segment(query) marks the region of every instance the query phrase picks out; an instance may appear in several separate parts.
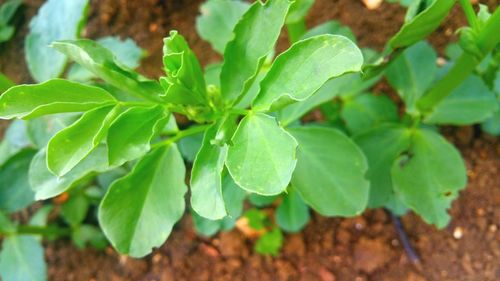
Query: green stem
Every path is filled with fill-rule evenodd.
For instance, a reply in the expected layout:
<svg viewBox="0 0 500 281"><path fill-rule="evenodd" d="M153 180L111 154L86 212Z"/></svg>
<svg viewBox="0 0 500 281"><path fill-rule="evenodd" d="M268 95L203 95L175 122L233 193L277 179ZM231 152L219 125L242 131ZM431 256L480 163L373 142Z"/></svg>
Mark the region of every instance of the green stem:
<svg viewBox="0 0 500 281"><path fill-rule="evenodd" d="M296 22L287 24L287 29L290 43L292 44L296 42L306 33L307 29L305 22L305 19L301 19L301 20Z"/></svg>
<svg viewBox="0 0 500 281"><path fill-rule="evenodd" d="M205 124L207 125L203 125L193 126L185 130L180 131L175 135L167 139L154 144L152 146L153 149L159 147L169 145L176 142L181 139L189 136L203 132L211 126L211 124Z"/></svg>
<svg viewBox="0 0 500 281"><path fill-rule="evenodd" d="M497 9L494 13L488 20L483 28L478 35L477 40L477 44L483 55L480 59L475 55L465 51L455 63L449 72L428 91L417 103L419 109L423 112L429 112L433 107L444 99L470 75L485 56L493 50L500 41L500 36L497 34L500 29L500 9Z"/></svg>
<svg viewBox="0 0 500 281"><path fill-rule="evenodd" d="M477 18L471 3L470 0L459 0L461 6L464 12L468 22L471 27L475 29L478 28L478 23Z"/></svg>
<svg viewBox="0 0 500 281"><path fill-rule="evenodd" d="M71 230L67 228L63 228L56 226L48 226L44 227L40 226L22 225L19 225L17 229L17 234L29 234L33 235L52 236L67 236L71 235Z"/></svg>

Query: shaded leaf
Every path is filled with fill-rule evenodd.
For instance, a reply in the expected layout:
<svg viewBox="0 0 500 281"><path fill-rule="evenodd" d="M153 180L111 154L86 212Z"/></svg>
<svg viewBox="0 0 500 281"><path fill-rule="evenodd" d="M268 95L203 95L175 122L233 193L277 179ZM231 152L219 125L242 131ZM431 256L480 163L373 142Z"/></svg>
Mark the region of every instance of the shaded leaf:
<svg viewBox="0 0 500 281"><path fill-rule="evenodd" d="M48 0L38 11L37 15L33 17L30 23L30 31L25 40L25 55L29 71L35 80L39 82L43 82L50 79L59 77L64 71L67 61L67 57L50 48L49 45L56 40L61 40L76 39L79 35L81 29L85 21L88 2L88 0L75 0L71 1L61 0Z"/></svg>
<svg viewBox="0 0 500 281"><path fill-rule="evenodd" d="M28 236L24 235L18 236L13 235L8 237L3 240L2 250L0 254L0 275L4 281L42 281L47 280L47 271L44 259L44 251L40 242L33 236Z"/></svg>
<svg viewBox="0 0 500 281"><path fill-rule="evenodd" d="M451 219L446 209L450 208L452 201L457 198L459 190L465 187L467 180L465 165L458 151L440 135L432 131L426 130L416 130L412 133L410 150L405 154L401 155L392 166L391 173L395 191L402 202L416 212L428 223L434 224L439 228L445 227Z"/></svg>
<svg viewBox="0 0 500 281"><path fill-rule="evenodd" d="M397 91L404 101L408 112L412 113L416 112L416 102L426 91L435 79L437 72L437 67L436 63L437 57L436 53L432 47L426 42L421 42L405 50L402 54L392 61L392 62L386 70L386 76L389 82Z"/></svg>
<svg viewBox="0 0 500 281"><path fill-rule="evenodd" d="M30 187L28 180L28 170L30 162L36 152L30 149L25 149L12 156L9 160L0 167L0 210L10 212L14 212L22 209L34 202L34 195Z"/></svg>
<svg viewBox="0 0 500 281"><path fill-rule="evenodd" d="M490 91L483 81L478 76L472 75L464 81L448 96L434 107L431 113L425 117L424 122L431 124L441 124L464 125L468 125L482 121L493 115L493 114L498 108L498 104L494 93Z"/></svg>
<svg viewBox="0 0 500 281"><path fill-rule="evenodd" d="M288 193L283 196L283 200L277 209L275 214L276 218L276 222L284 231L293 233L299 231L306 225L310 218L309 211L308 207L298 193L292 188L288 189Z"/></svg>
<svg viewBox="0 0 500 281"><path fill-rule="evenodd" d="M368 161L368 171L366 176L370 183L370 193L368 207L373 208L380 207L387 203L394 194L391 173L391 168L395 160L405 151L410 147L410 142L411 132L405 127L398 125L384 125L364 132L353 137L354 140L364 153Z"/></svg>
<svg viewBox="0 0 500 281"><path fill-rule="evenodd" d="M249 4L245 2L237 0L236 1L230 0L210 0L202 4L200 8L201 15L196 18L196 29L201 38L209 42L214 50L223 55L226 44L233 38L233 29L242 16L247 10L249 8Z"/></svg>
<svg viewBox="0 0 500 281"><path fill-rule="evenodd" d="M355 143L339 131L324 127L298 127L289 130L299 143L297 155L297 165L292 178L292 185L308 205L321 214L327 216L352 216L360 214L365 208L368 200L369 190L369 184L364 177L368 168L366 159Z"/></svg>

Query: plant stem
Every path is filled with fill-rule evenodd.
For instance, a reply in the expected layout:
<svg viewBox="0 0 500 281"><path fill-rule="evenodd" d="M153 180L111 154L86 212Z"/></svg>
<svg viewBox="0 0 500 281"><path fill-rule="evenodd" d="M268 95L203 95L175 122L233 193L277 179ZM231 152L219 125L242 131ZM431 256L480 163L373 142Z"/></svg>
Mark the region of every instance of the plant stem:
<svg viewBox="0 0 500 281"><path fill-rule="evenodd" d="M464 12L468 22L471 27L475 29L478 27L478 23L477 18L471 3L470 0L459 0L461 6Z"/></svg>
<svg viewBox="0 0 500 281"><path fill-rule="evenodd" d="M292 44L296 42L306 33L307 29L305 22L303 18L297 22L286 24L290 43Z"/></svg>
<svg viewBox="0 0 500 281"><path fill-rule="evenodd" d="M416 253L410 242L405 230L400 219L395 215L391 212L389 211L392 221L397 232L404 249L410 261L414 264L418 264L420 263L420 259Z"/></svg>
<svg viewBox="0 0 500 281"><path fill-rule="evenodd" d="M429 112L434 106L445 98L468 77L487 54L493 50L500 41L500 36L497 34L500 29L500 9L496 9L493 15L488 20L483 28L478 35L477 40L477 44L483 55L480 59L474 55L465 51L455 63L449 72L428 91L417 103L419 109L423 112Z"/></svg>
<svg viewBox="0 0 500 281"><path fill-rule="evenodd" d="M67 228L63 228L55 226L45 226L47 227L38 226L24 225L20 225L17 229L17 234L29 234L33 235L52 236L67 236L71 235L71 230Z"/></svg>
<svg viewBox="0 0 500 281"><path fill-rule="evenodd" d="M212 124L207 124L205 125L201 125L193 126L185 130L180 131L175 135L167 139L154 144L152 146L153 149L159 147L169 145L185 137L187 137L204 131L209 128Z"/></svg>

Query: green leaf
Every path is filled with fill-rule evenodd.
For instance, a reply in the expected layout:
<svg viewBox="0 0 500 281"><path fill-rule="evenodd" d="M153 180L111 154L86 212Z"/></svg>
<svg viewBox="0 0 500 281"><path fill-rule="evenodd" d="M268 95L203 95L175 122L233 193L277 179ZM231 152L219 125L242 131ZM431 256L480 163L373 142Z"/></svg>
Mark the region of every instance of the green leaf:
<svg viewBox="0 0 500 281"><path fill-rule="evenodd" d="M202 145L203 141L204 134L203 133L199 133L199 134L190 135L190 136L183 138L178 142L179 150L181 153L184 159L189 162L194 162L196 156Z"/></svg>
<svg viewBox="0 0 500 281"><path fill-rule="evenodd" d="M216 124L210 127L205 133L202 145L194 161L190 179L191 193L191 205L194 211L203 217L212 220L216 220L221 219L227 215L225 204L222 192L222 178L221 174L223 169L227 154L227 145L220 146L211 142L215 139L220 126Z"/></svg>
<svg viewBox="0 0 500 281"><path fill-rule="evenodd" d="M44 259L44 251L40 241L37 240L35 236L10 236L4 239L1 253L0 254L0 275L4 281L42 281L47 280L47 271Z"/></svg>
<svg viewBox="0 0 500 281"><path fill-rule="evenodd" d="M44 205L44 206L37 210L32 216L29 221L29 225L34 226L38 226L42 227L47 226L48 217L54 208L54 206L52 205Z"/></svg>
<svg viewBox="0 0 500 281"><path fill-rule="evenodd" d="M12 87L16 84L12 81L6 76L1 73L0 74L0 93L1 93L5 92L8 88Z"/></svg>
<svg viewBox="0 0 500 281"><path fill-rule="evenodd" d="M317 26L309 30L303 35L301 39L307 39L318 35L329 34L337 35L341 35L346 37L355 43L357 41L355 36L351 29L349 27L341 25L341 23L337 21L331 20Z"/></svg>
<svg viewBox="0 0 500 281"><path fill-rule="evenodd" d="M404 24L403 26L397 34L391 38L388 45L394 49L409 46L423 39L436 30L448 14L455 3L455 0L433 0L432 4L430 5L423 11Z"/></svg>
<svg viewBox="0 0 500 281"><path fill-rule="evenodd" d="M58 132L67 127L73 123L79 118L79 114L70 113L68 114L54 114L40 117L27 121L27 133L29 138L37 148L41 148L45 147L53 136Z"/></svg>
<svg viewBox="0 0 500 281"><path fill-rule="evenodd" d="M108 245L106 238L100 230L99 228L92 225L81 225L73 229L71 238L73 242L79 249L84 249L88 243L93 247L99 250L104 250Z"/></svg>
<svg viewBox="0 0 500 281"><path fill-rule="evenodd" d="M8 26L0 25L0 43L2 43L10 40L13 36L15 32L15 28L12 26Z"/></svg>
<svg viewBox="0 0 500 281"><path fill-rule="evenodd" d="M195 54L189 47L185 39L175 31L171 31L170 36L164 39L163 59L164 69L167 76L160 79L165 92L164 97L165 101L176 104L189 105L203 105L207 103L207 99L206 86L201 66Z"/></svg>
<svg viewBox="0 0 500 281"><path fill-rule="evenodd" d="M6 141L13 147L17 149L18 151L25 148L32 146L31 141L28 135L26 121L22 120L14 120L9 126L5 132L4 139Z"/></svg>
<svg viewBox="0 0 500 281"><path fill-rule="evenodd" d="M248 10L249 4L238 0L234 1L230 0L210 0L201 5L200 10L201 15L196 18L196 29L201 38L209 42L214 50L223 55L226 44L233 38L233 29L244 13Z"/></svg>
<svg viewBox="0 0 500 281"><path fill-rule="evenodd" d="M81 112L107 105L115 104L116 100L106 91L100 88L81 84L60 79L53 79L41 84L31 85L21 85L13 87L0 96L0 118L4 119L19 118L27 119L55 113L72 112Z"/></svg>
<svg viewBox="0 0 500 281"><path fill-rule="evenodd" d="M89 202L87 198L81 193L71 193L69 199L61 207L61 213L60 213L62 217L70 226L75 227L81 224L84 220L87 214L89 207Z"/></svg>
<svg viewBox="0 0 500 281"><path fill-rule="evenodd" d="M80 119L70 126L58 132L49 142L47 148L47 163L49 170L58 176L62 176L70 171L87 156L91 153L104 138L110 125L120 110L120 106L106 106L89 111L83 115Z"/></svg>
<svg viewBox="0 0 500 281"><path fill-rule="evenodd" d="M119 37L115 37L107 36L109 37L104 37L97 40L97 43L104 47L112 52L116 60L130 69L134 69L138 67L141 59L145 54L146 52L138 46L132 39L128 38L122 41ZM87 70L78 64L73 64L69 70L67 76L69 80L85 82L97 77L93 73Z"/></svg>
<svg viewBox="0 0 500 281"><path fill-rule="evenodd" d="M224 52L224 62L221 73L221 90L222 96L227 103L231 104L236 100L244 96L252 83L267 55L272 52L276 41L278 38L289 8L291 3L289 0L275 0L273 1L268 1L264 4L260 1L254 2L234 28L234 37L227 45Z"/></svg>
<svg viewBox="0 0 500 281"><path fill-rule="evenodd" d="M160 130L164 127L169 116L163 107L158 105L153 107L133 107L128 109L117 117L110 127L108 132L107 139L109 158L109 162L111 166L119 166L126 162L139 158L148 152L151 148L150 143L153 138L158 135Z"/></svg>
<svg viewBox="0 0 500 281"><path fill-rule="evenodd" d="M398 119L398 110L396 105L388 96L376 96L372 94L364 94L345 101L342 109L341 115L345 122L347 128L351 134L356 134L379 125L386 122L397 121Z"/></svg>
<svg viewBox="0 0 500 281"><path fill-rule="evenodd" d="M290 7L286 20L286 24L292 24L300 21L304 19L307 14L314 3L314 0L295 0L291 6Z"/></svg>
<svg viewBox="0 0 500 281"><path fill-rule="evenodd" d="M500 109L499 110L495 111L492 117L486 120L481 125L481 129L492 135L496 136L500 135ZM497 104L499 108L500 108L500 104L498 101Z"/></svg>
<svg viewBox="0 0 500 281"><path fill-rule="evenodd" d="M343 36L331 35L320 35L296 43L288 50L277 57L267 75L260 84L260 92L254 100L252 105L253 109L261 111L278 109L296 101L303 101L312 95L320 89L322 85L330 79L341 75L348 72L360 71L363 63L363 56L360 50L349 40Z"/></svg>
<svg viewBox="0 0 500 281"><path fill-rule="evenodd" d="M17 231L16 226L4 212L0 211L0 233L3 234L13 234Z"/></svg>
<svg viewBox="0 0 500 281"><path fill-rule="evenodd" d="M359 73L353 73L351 74L346 74L336 78L334 78L325 83L316 93L305 100L288 106L281 110L278 115L279 119L283 124L285 126L300 118L301 117L312 109L322 104L332 100L335 96L355 96L369 88L380 79L377 78L364 81Z"/></svg>
<svg viewBox="0 0 500 281"><path fill-rule="evenodd" d="M338 130L324 127L297 127L289 130L299 143L297 155L298 161L292 179L292 185L298 192L307 204L321 214L327 216L352 216L360 214L365 208L368 200L369 184L365 178L365 174L368 168L366 159L356 144Z"/></svg>
<svg viewBox="0 0 500 281"><path fill-rule="evenodd" d="M252 229L257 230L264 230L269 223L269 219L265 211L256 209L250 209L245 212L244 217L248 220L248 224Z"/></svg>
<svg viewBox="0 0 500 281"><path fill-rule="evenodd" d="M260 254L267 255L277 256L280 250L283 245L284 239L282 232L279 228L275 227L271 231L267 232L263 235L257 241L255 245L255 251Z"/></svg>
<svg viewBox="0 0 500 281"><path fill-rule="evenodd" d="M248 196L248 199L252 205L260 208L269 206L273 204L280 196L278 195L269 196L265 196L253 193Z"/></svg>
<svg viewBox="0 0 500 281"><path fill-rule="evenodd" d="M161 147L154 150L139 161L130 174L112 184L99 207L99 221L104 233L111 243L120 253L129 255L133 257L142 257L150 253L154 247L158 247L165 242L171 231L174 224L182 217L185 207L184 196L187 190L185 183L185 168L182 158L175 145L167 147Z"/></svg>
<svg viewBox="0 0 500 281"><path fill-rule="evenodd" d="M293 188L289 188L287 194L283 198L283 200L277 209L275 214L276 218L276 222L284 231L293 233L299 231L306 225L310 218L309 210L307 206L303 200L298 193Z"/></svg>
<svg viewBox="0 0 500 281"><path fill-rule="evenodd" d="M439 228L443 228L448 224L450 217L446 210L451 206L451 202L458 196L458 192L466 186L467 178L465 164L458 151L440 135L432 131L426 130L415 130L412 135L410 150L405 154L399 157L392 166L391 173L395 190L402 202L416 212L428 223L434 224Z"/></svg>
<svg viewBox="0 0 500 281"><path fill-rule="evenodd" d="M370 182L370 193L368 207L373 208L380 207L387 203L393 194L393 185L391 175L391 168L395 160L399 156L410 147L410 143L411 131L400 125L384 125L364 132L361 134L354 136L354 140L364 153L368 161L368 170L366 177Z"/></svg>
<svg viewBox="0 0 500 281"><path fill-rule="evenodd" d="M95 75L111 85L131 95L153 101L161 101L159 96L163 91L161 87L157 81L147 79L116 60L112 52L96 42L86 39L80 39L78 40L71 40L59 41L52 43L52 47L66 55L72 59L81 66L90 71Z"/></svg>
<svg viewBox="0 0 500 281"><path fill-rule="evenodd" d="M3 3L0 7L0 26L3 25L7 25L15 14L16 12L22 4L22 0L8 0L3 2Z"/></svg>
<svg viewBox="0 0 500 281"><path fill-rule="evenodd" d="M464 81L448 96L434 107L431 113L425 117L424 122L431 124L441 124L464 125L468 125L480 122L492 116L494 112L498 109L498 104L494 93L488 89L487 85L477 76L472 75Z"/></svg>
<svg viewBox="0 0 500 281"><path fill-rule="evenodd" d="M32 158L35 153L36 152L30 149L25 149L16 154L0 167L0 209L9 212L14 212L26 207L34 201L34 195L30 187L28 180L28 169Z"/></svg>
<svg viewBox="0 0 500 281"><path fill-rule="evenodd" d="M264 114L257 113L246 116L240 123L232 139L232 145L229 147L226 165L232 177L239 186L247 191L264 195L275 195L280 193L286 189L296 164L295 158L297 143L294 138L280 127L274 118Z"/></svg>
<svg viewBox="0 0 500 281"><path fill-rule="evenodd" d="M225 171L222 178L222 192L228 216L221 220L221 226L222 230L229 230L233 228L235 224L237 219L242 215L243 209L244 201L246 197L246 192L237 185L231 177L229 173Z"/></svg>
<svg viewBox="0 0 500 281"><path fill-rule="evenodd" d="M67 57L50 48L49 45L56 40L61 40L76 39L79 35L81 29L85 21L87 8L88 4L88 0L76 0L72 1L60 0L49 0L40 8L37 15L33 17L30 23L30 31L25 40L25 48L27 65L30 72L34 79L39 82L43 82L50 79L59 77L63 73L67 61Z"/></svg>
<svg viewBox="0 0 500 281"><path fill-rule="evenodd" d="M436 63L437 57L436 53L432 47L426 42L421 42L407 49L390 64L386 71L386 76L389 82L397 91L404 101L408 112L412 113L416 112L416 102L426 91L435 79L437 72L437 67Z"/></svg>
<svg viewBox="0 0 500 281"><path fill-rule="evenodd" d="M221 221L219 220L211 220L206 218L199 215L193 210L191 210L192 220L193 218L194 227L197 233L201 235L206 237L210 237L216 234L221 228Z"/></svg>
<svg viewBox="0 0 500 281"><path fill-rule="evenodd" d="M66 191L93 172L103 172L111 168L108 165L107 151L105 145L100 145L70 171L66 174L59 177L50 172L47 166L46 159L46 151L43 149L36 154L31 163L29 170L29 179L32 190L35 192L35 198L38 200L43 200L54 197Z"/></svg>

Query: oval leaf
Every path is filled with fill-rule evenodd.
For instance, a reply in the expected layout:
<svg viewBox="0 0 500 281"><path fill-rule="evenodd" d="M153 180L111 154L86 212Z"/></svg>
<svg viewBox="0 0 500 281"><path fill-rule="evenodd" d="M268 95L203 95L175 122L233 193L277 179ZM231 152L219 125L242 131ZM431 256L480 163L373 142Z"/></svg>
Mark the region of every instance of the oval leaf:
<svg viewBox="0 0 500 281"><path fill-rule="evenodd" d="M498 104L494 93L490 91L483 81L478 76L472 75L468 78L448 96L434 107L431 113L424 119L426 123L433 124L469 125L482 121L493 115L493 114L498 108Z"/></svg>
<svg viewBox="0 0 500 281"><path fill-rule="evenodd" d="M151 108L141 107L133 107L127 110L117 117L110 127L108 132L107 139L109 158L109 164L112 166L119 166L128 161L136 159L147 153L150 149L150 143L153 137L157 136L160 130L164 127L169 116L162 106L149 107Z"/></svg>
<svg viewBox="0 0 500 281"><path fill-rule="evenodd" d="M108 106L95 109L86 113L72 125L58 132L49 142L47 146L47 163L49 170L58 176L62 176L70 171L96 148L96 147L103 139L111 123L119 111L119 107Z"/></svg>
<svg viewBox="0 0 500 281"><path fill-rule="evenodd" d="M360 71L363 63L363 56L361 52L354 43L345 37L336 35L320 35L296 43L290 49L278 56L265 78L260 82L260 92L254 100L252 106L254 110L262 111L273 109L278 109L293 102L305 100L316 92L330 79L341 75L347 72Z"/></svg>
<svg viewBox="0 0 500 281"><path fill-rule="evenodd" d="M105 145L100 145L95 149L70 171L66 174L59 177L50 172L47 166L46 155L46 151L43 149L36 154L31 163L29 170L29 179L32 190L34 191L36 200L45 200L56 196L66 191L79 181L93 172L103 172L109 169L108 162L107 153Z"/></svg>
<svg viewBox="0 0 500 281"><path fill-rule="evenodd" d="M309 210L307 206L303 200L298 193L293 188L289 188L287 194L283 198L283 200L277 209L275 214L276 218L276 222L284 231L292 233L300 231L307 223L310 218Z"/></svg>
<svg viewBox="0 0 500 281"><path fill-rule="evenodd" d="M85 15L88 4L88 0L74 0L70 1L64 0L49 0L40 8L37 15L33 17L30 23L30 31L25 40L26 59L29 70L34 79L39 82L43 82L49 79L59 77L63 72L67 61L67 57L50 48L49 45L54 41L58 40L77 39L86 17Z"/></svg>
<svg viewBox="0 0 500 281"><path fill-rule="evenodd" d="M367 178L370 182L370 193L368 207L375 208L383 206L386 204L394 193L391 175L391 167L395 160L399 156L410 147L410 142L411 132L402 126L396 125L387 125L372 129L361 134L354 136L354 140L364 153L368 161L368 167Z"/></svg>
<svg viewBox="0 0 500 281"><path fill-rule="evenodd" d="M408 206L421 216L427 222L435 225L439 228L443 228L448 224L450 217L446 210L451 206L451 202L458 196L458 192L465 187L467 180L465 164L458 151L440 135L432 131L426 130L417 130L412 133L411 142L412 145L408 152L397 159L392 166L391 173L395 191L404 204Z"/></svg>
<svg viewBox="0 0 500 281"><path fill-rule="evenodd" d="M232 139L232 144L229 148L226 165L234 181L242 188L248 191L264 195L273 195L278 194L284 191L290 181L291 176L296 164L295 158L297 143L294 138L280 127L274 118L264 114L249 114L241 121Z"/></svg>
<svg viewBox="0 0 500 281"><path fill-rule="evenodd" d="M0 118L6 119L17 118L22 118L27 119L55 113L72 112L81 112L85 111L106 105L115 104L116 102L115 98L106 91L100 88L81 84L61 79L53 79L41 84L31 85L21 85L13 87L0 96Z"/></svg>
<svg viewBox="0 0 500 281"><path fill-rule="evenodd" d="M206 131L204 136L203 143L194 161L191 176L191 205L194 211L204 218L215 220L221 219L227 215L225 204L222 192L222 180L221 175L227 155L227 145L220 146L216 144L212 144L211 141L216 138L219 127L216 123Z"/></svg>
<svg viewBox="0 0 500 281"><path fill-rule="evenodd" d="M10 236L4 239L0 256L0 275L4 281L43 281L47 280L47 271L44 259L44 251L40 241L39 242L35 236Z"/></svg>
<svg viewBox="0 0 500 281"><path fill-rule="evenodd" d="M129 255L133 257L143 257L151 252L152 248L161 246L170 234L173 226L183 215L185 207L184 196L187 190L185 183L185 168L182 158L175 145L168 147L161 147L154 150L139 161L130 174L118 180L111 185L99 208L99 221L104 233L111 243L120 253Z"/></svg>
<svg viewBox="0 0 500 281"><path fill-rule="evenodd" d="M289 130L299 143L297 155L298 161L292 179L292 185L299 193L306 203L322 215L329 216L352 216L360 214L365 208L367 204L369 191L369 182L364 178L368 167L366 159L359 148L350 139L340 132L334 129L319 127L300 127Z"/></svg>
<svg viewBox="0 0 500 281"><path fill-rule="evenodd" d="M436 65L437 55L433 48L426 42L421 42L405 50L402 54L392 61L386 70L386 76L389 82L398 92L398 93L404 101L408 112L412 113L416 112L416 102L426 91L435 79L438 70Z"/></svg>
<svg viewBox="0 0 500 281"><path fill-rule="evenodd" d="M226 102L231 103L243 95L249 88L258 72L261 65L268 54L273 50L275 43L278 38L289 8L292 3L288 0L275 0L268 1L264 4L260 1L256 1L248 10L234 28L234 39L228 43L224 52L224 62L221 72L221 93Z"/></svg>
<svg viewBox="0 0 500 281"><path fill-rule="evenodd" d="M0 168L0 210L10 212L14 212L22 209L26 207L34 201L34 195L30 187L28 180L28 170L31 160L36 152L30 149L25 149L13 156L5 163Z"/></svg>
<svg viewBox="0 0 500 281"><path fill-rule="evenodd" d="M200 8L201 15L196 18L196 26L197 32L200 36L200 37L209 42L214 50L221 54L223 54L227 43L233 38L233 29L242 16L249 9L249 4L245 2L237 0L210 0L202 4Z"/></svg>

